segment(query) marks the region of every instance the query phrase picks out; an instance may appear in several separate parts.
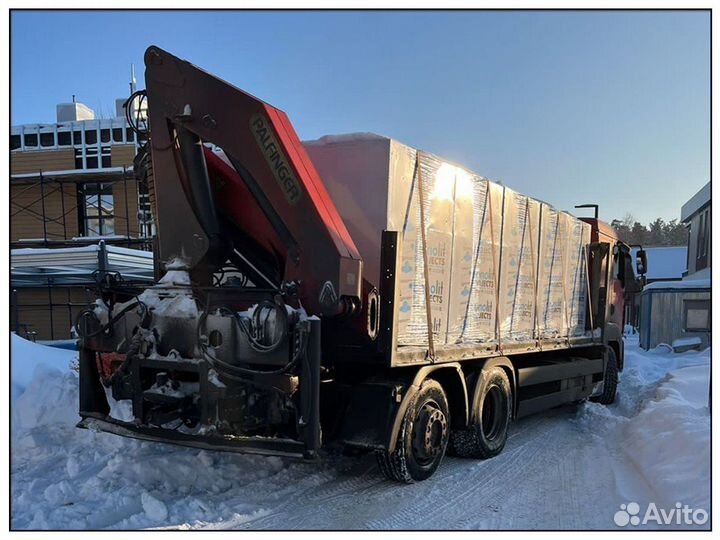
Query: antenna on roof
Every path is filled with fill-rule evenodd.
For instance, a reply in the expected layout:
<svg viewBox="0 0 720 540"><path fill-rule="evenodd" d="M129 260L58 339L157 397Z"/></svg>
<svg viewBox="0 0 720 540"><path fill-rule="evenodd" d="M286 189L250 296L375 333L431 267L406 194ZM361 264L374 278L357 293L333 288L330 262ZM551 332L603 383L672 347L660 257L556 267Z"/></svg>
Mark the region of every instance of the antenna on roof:
<svg viewBox="0 0 720 540"><path fill-rule="evenodd" d="M130 86L130 94L132 95L136 90L136 81L134 63L131 63Z"/></svg>

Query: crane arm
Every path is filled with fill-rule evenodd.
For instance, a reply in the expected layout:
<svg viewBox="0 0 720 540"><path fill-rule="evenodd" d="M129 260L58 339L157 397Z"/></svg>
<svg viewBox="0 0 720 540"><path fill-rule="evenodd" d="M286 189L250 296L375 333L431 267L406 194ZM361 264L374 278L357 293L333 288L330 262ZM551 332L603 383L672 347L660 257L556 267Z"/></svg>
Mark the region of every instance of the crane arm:
<svg viewBox="0 0 720 540"><path fill-rule="evenodd" d="M315 312L332 314L343 310L344 299L357 304L362 281L362 259L340 215L285 113L155 46L150 46L145 54L148 113L156 200L160 260L165 261L179 254L185 257L191 267L221 265L229 249L258 255L266 267L277 266L277 278L282 282L299 284L300 297L306 308ZM212 151L207 142L222 149L224 156Z"/></svg>

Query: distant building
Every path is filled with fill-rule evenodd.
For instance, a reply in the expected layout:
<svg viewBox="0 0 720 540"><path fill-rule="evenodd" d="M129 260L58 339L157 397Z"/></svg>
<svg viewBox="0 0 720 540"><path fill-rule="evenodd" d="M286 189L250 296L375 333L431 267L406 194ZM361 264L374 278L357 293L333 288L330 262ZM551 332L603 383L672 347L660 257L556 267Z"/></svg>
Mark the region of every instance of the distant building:
<svg viewBox="0 0 720 540"><path fill-rule="evenodd" d="M657 247L643 247L647 257L647 271L645 275L645 285L658 281L681 281L686 270L687 252L687 246L661 246ZM639 327L641 294L637 293L627 295L625 322L635 327ZM636 255L639 248L631 248L632 261L636 262Z"/></svg>
<svg viewBox="0 0 720 540"><path fill-rule="evenodd" d="M681 220L688 228L688 244L686 248L686 269L682 274L682 280L678 281L674 273L672 277L652 281L649 279L640 296L640 346L646 349L650 349L662 343L673 346L674 343L683 347L695 342L700 349L711 345L711 281L710 276L711 244L711 193L709 182L683 205L681 211ZM648 277L654 269L648 249Z"/></svg>
<svg viewBox="0 0 720 540"><path fill-rule="evenodd" d="M711 288L710 279L700 279L669 282L657 281L644 287L641 296L641 305L639 346L647 350L663 343L672 346L676 340L682 340L687 344L687 338L695 338L700 349L711 345Z"/></svg>
<svg viewBox="0 0 720 540"><path fill-rule="evenodd" d="M711 278L711 187L709 181L688 201L681 208L681 220L689 229L688 239L687 270L683 279L694 279Z"/></svg>
<svg viewBox="0 0 720 540"><path fill-rule="evenodd" d="M57 123L12 126L10 139L11 145L10 167L11 241L12 247L55 246L103 236L128 245L153 235L153 225L147 186L136 182L133 173L133 162L139 140L121 110L113 119L95 119L93 111L79 103L57 105Z"/></svg>
<svg viewBox="0 0 720 540"><path fill-rule="evenodd" d="M686 272L687 266L687 256L688 250L687 246L659 246L657 247L643 247L646 253L648 266L646 276L646 283L651 283L657 281L677 281L681 280ZM639 248L634 247L631 251L632 260L635 261L637 252Z"/></svg>
<svg viewBox="0 0 720 540"><path fill-rule="evenodd" d="M57 105L55 123L15 125L10 128L10 233L11 255L11 328L20 334L39 339L67 339L75 316L93 296L89 290L94 284L88 261L83 259L81 272L72 261L82 259L84 246L97 246L101 239L105 245L125 248L121 255L146 265L146 256L131 253L137 250L151 250L155 230L151 206L151 186L136 180L133 170L133 162L141 141L127 119L119 99L115 118L96 118L94 111L73 98L72 102ZM131 114L143 115L137 101L131 104ZM65 250L54 254L50 251L57 248Z"/></svg>

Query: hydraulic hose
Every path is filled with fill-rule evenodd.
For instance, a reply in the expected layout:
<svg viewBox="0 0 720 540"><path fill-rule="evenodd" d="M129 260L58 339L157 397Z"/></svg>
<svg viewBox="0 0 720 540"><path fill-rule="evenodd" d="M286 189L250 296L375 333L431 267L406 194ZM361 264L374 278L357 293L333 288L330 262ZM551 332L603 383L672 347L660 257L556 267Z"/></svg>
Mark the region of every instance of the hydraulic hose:
<svg viewBox="0 0 720 540"><path fill-rule="evenodd" d="M144 320L148 312L147 306L136 297L135 302L126 306L118 313L111 318L108 323L102 326L96 331L89 334L85 334L81 331L82 325L80 324L81 318L94 313L94 311L86 308L81 311L76 318L75 323L75 327L78 334L81 338L85 339L97 336L104 333L109 329L130 311L137 306L141 306L143 309L143 313L142 320Z"/></svg>
<svg viewBox="0 0 720 540"><path fill-rule="evenodd" d="M286 373L293 369L301 358L305 356L308 341L306 331L300 329L300 345L297 352L289 362L281 368L273 370L258 370L236 366L223 361L211 354L205 342L202 338L206 320L209 313L209 307L200 317L197 327L197 340L204 358L224 373L238 377L242 375L274 375ZM225 307L217 308L222 312L230 313L235 322L247 337L252 348L258 352L266 354L277 349L283 342L288 330L287 314L284 308L268 301L264 302L284 314L282 335L270 346L260 343L246 324L235 312ZM260 304L253 315L253 321L259 321Z"/></svg>

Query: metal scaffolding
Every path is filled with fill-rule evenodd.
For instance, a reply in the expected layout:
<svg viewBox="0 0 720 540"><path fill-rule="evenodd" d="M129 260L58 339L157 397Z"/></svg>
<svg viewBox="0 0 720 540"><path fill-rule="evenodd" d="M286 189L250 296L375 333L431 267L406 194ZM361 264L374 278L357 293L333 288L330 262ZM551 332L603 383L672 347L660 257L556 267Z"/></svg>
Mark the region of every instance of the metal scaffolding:
<svg viewBox="0 0 720 540"><path fill-rule="evenodd" d="M118 167L98 170L40 171L33 173L11 175L10 208L11 252L11 329L29 339L41 338L62 339L69 337L75 314L94 298L98 272L114 272L133 282L151 282L153 277L153 224L147 185L135 178L132 167ZM107 210L101 206L107 202L107 195L85 196L84 186L95 184L115 188L122 181L122 187L112 193L123 195L112 199L111 214L104 219L113 219L113 235L83 236L88 219L87 200L97 205L96 214L100 220ZM23 239L12 233L20 216L31 217L42 237ZM37 336L39 330L25 319L37 320L39 316L44 322L46 336ZM131 214L131 200L134 196L137 200L138 215ZM29 289L44 290L47 294L28 293ZM58 325L68 330L60 335L56 329ZM35 196L27 197L32 190L40 192ZM76 291L85 289L85 298ZM52 204L60 208L52 212Z"/></svg>
<svg viewBox="0 0 720 540"><path fill-rule="evenodd" d="M10 219L11 239L15 219L20 215L30 215L41 223L43 237L35 239L18 239L11 241L11 248L30 247L66 247L74 245L85 245L98 242L98 236L81 236L80 221L84 211L84 199L78 195L78 189L85 184L112 184L123 183L124 201L124 208L113 207L113 219L125 223L125 235L102 236L106 243L144 250L152 250L152 235L148 235L153 225L150 209L141 208L141 189L147 195L149 191L147 184L135 179L132 168L118 167L101 170L81 170L28 173L11 175L11 184L23 184L22 188L17 190L11 189L10 198L11 212ZM61 203L61 216L48 216L47 205L48 198L59 195ZM138 216L130 216L130 197L134 195L128 185L128 181L137 181ZM21 196L39 186L41 195L31 201L21 202ZM78 230L74 232L68 230L68 218L74 214L78 215ZM74 195L75 204L68 207L65 200L68 194ZM49 224L61 227L62 232L49 232ZM98 214L102 214L101 196L97 195ZM137 224L138 236L130 235L133 224ZM35 208L40 204L40 212Z"/></svg>

